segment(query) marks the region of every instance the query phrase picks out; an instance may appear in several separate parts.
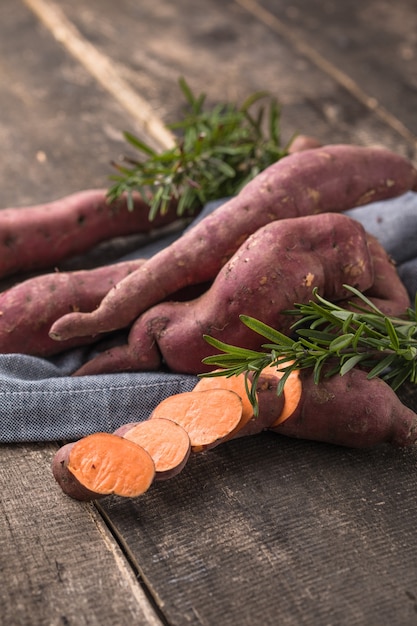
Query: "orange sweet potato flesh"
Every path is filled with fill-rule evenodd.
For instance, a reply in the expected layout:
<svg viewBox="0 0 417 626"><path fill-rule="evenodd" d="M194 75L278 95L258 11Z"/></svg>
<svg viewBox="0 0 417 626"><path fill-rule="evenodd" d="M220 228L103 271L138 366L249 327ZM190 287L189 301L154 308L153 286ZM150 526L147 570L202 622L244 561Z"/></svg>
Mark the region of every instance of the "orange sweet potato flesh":
<svg viewBox="0 0 417 626"><path fill-rule="evenodd" d="M209 335L227 343L250 349L258 350L262 341L259 335L249 330L239 319L241 314L254 317L286 334L295 319L284 312L295 307L294 302L309 302L316 287L322 296L334 301L344 300L349 294L343 285L350 284L364 292L373 285L374 274L366 234L361 224L344 215L328 213L319 215L275 221L259 229L244 242L233 257L222 268L210 288L198 298L189 302L169 302L161 303L150 309L136 320L130 331L127 345L119 346L102 353L82 366L76 373L82 375L121 371L156 370L164 363L173 371L195 374L210 371L210 367L201 361L215 351L204 339L204 335Z"/></svg>
<svg viewBox="0 0 417 626"><path fill-rule="evenodd" d="M87 501L113 494L124 497L136 497L146 492L152 484L155 474L155 468L153 460L147 451L136 443L110 433L96 433L87 436L74 443L67 444L58 451L53 459L52 466L53 475L64 492L75 499Z"/></svg>
<svg viewBox="0 0 417 626"><path fill-rule="evenodd" d="M277 426L294 414L299 404L303 389L299 370L295 370L290 373L285 382L283 393L281 394L283 398L283 404L281 410L278 414L277 418L272 422L272 428ZM269 369L269 376L276 377L278 382L284 373L278 371L272 365ZM274 388L277 389L277 383Z"/></svg>
<svg viewBox="0 0 417 626"><path fill-rule="evenodd" d="M366 371L354 368L343 376L336 375L328 378L323 377L317 385L310 370L301 370L300 375L302 394L297 388L293 412L270 429L277 433L292 437L357 448L371 447L384 443L402 447L414 445L417 439L417 415L402 403L391 387L380 378L368 379Z"/></svg>
<svg viewBox="0 0 417 626"><path fill-rule="evenodd" d="M272 221L330 212L339 212L374 201L395 197L417 186L417 172L410 161L386 149L348 145L330 145L297 152L280 160L266 169L243 188L241 192L191 229L178 240L156 255L107 294L98 308L92 313L70 313L59 320L51 327L51 336L57 340L109 331L128 326L141 314L176 291L190 284L211 281L250 235Z"/></svg>
<svg viewBox="0 0 417 626"><path fill-rule="evenodd" d="M67 349L96 341L99 337L74 338L58 343L49 337L50 326L56 319L69 311L93 311L108 291L142 264L144 260L132 260L94 269L68 272L54 272L34 277L17 284L0 294L0 353L21 353L43 357L54 355Z"/></svg>
<svg viewBox="0 0 417 626"><path fill-rule="evenodd" d="M235 392L225 389L213 389L209 390L184 392L170 396L162 401L152 412L151 419L160 418L170 419L183 427L188 434L191 442L192 452L199 452L218 446L236 427L242 418L242 400Z"/></svg>
<svg viewBox="0 0 417 626"><path fill-rule="evenodd" d="M114 434L121 436L141 446L149 453L153 460L155 465L155 480L163 480L171 478L180 473L185 466L189 457L191 450L191 445L190 438L186 430L180 425L174 421L163 418L153 418L145 421L123 425L116 430Z"/></svg>
<svg viewBox="0 0 417 626"><path fill-rule="evenodd" d="M272 424L276 422L284 410L285 400L285 394L283 393L278 395L277 391L277 387L279 380L274 374L265 369L261 374L257 382L256 389L256 396L258 407L258 414L253 416L245 425L234 433L234 438L254 435L270 428Z"/></svg>
<svg viewBox="0 0 417 626"><path fill-rule="evenodd" d="M111 204L107 201L106 190L92 189L78 192L45 204L27 207L4 209L0 211L0 277L5 277L16 273L56 267L60 261L86 252L101 242L120 236L143 233L147 233L156 228L174 222L177 218L175 203L171 205L165 215L160 215L151 223L148 218L150 206L137 194L133 195L134 209L129 211L125 196Z"/></svg>
<svg viewBox="0 0 417 626"><path fill-rule="evenodd" d="M237 425L224 439L224 441L239 437L253 435L263 431L268 428L276 421L283 411L284 403L284 394L277 395L277 388L278 380L274 372L271 373L265 372L259 378L256 390L256 397L259 408L259 414L255 416L253 408L248 395L245 382L246 378L244 373L231 376L202 377L193 390L194 391L211 390L219 388L233 391L242 399L242 415L241 419Z"/></svg>
<svg viewBox="0 0 417 626"><path fill-rule="evenodd" d="M239 430L245 426L253 417L253 408L247 393L245 379L245 374L239 374L241 375L227 376L203 377L198 382L192 391L199 391L210 390L218 388L229 390L234 392L242 399L242 414L239 423L236 428L228 437L228 438L232 437L234 432Z"/></svg>

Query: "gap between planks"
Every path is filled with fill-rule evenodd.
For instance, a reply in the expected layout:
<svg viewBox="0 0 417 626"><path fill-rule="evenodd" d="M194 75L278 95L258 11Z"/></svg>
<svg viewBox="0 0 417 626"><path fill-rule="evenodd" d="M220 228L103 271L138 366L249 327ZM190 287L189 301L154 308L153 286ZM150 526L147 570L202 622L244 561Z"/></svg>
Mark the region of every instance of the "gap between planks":
<svg viewBox="0 0 417 626"><path fill-rule="evenodd" d="M417 148L417 137L394 115L379 103L377 99L366 93L355 81L325 58L316 50L302 39L297 31L288 26L268 10L261 6L257 0L233 0L241 8L250 13L259 21L288 41L296 51L308 59L322 71L333 79L362 104L413 146Z"/></svg>
<svg viewBox="0 0 417 626"><path fill-rule="evenodd" d="M38 17L55 38L119 103L140 125L148 136L152 138L161 149L169 149L175 145L175 138L163 122L155 113L149 103L136 92L118 73L114 62L85 39L76 27L66 16L53 0L22 0ZM300 38L297 32L259 4L256 0L234 0L242 9L250 13L260 22L291 43L294 49L307 58L322 71L333 79L362 104L413 146L417 148L417 138L400 120L384 107L373 97L366 93L355 81L325 58L311 46Z"/></svg>
<svg viewBox="0 0 417 626"><path fill-rule="evenodd" d="M136 600L141 609L146 620L147 626L163 626L164 622L164 617L159 608L154 602L147 587L142 588L135 572L139 569L132 567L129 559L127 559L123 551L123 544L120 537L115 537L112 531L112 526L107 515L103 515L97 502L93 504L87 504L86 509L102 538L105 545L113 557L118 570L121 575L123 580L127 582L132 595ZM151 604L149 600L149 595L151 598Z"/></svg>

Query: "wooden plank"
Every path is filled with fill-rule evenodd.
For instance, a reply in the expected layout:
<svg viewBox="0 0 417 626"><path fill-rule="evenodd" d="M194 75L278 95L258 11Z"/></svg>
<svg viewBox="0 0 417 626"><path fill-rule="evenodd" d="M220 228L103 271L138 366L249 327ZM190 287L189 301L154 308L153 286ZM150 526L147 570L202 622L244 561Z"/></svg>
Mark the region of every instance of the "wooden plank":
<svg viewBox="0 0 417 626"><path fill-rule="evenodd" d="M161 613L170 624L309 624L415 624L417 568L415 553L415 452L387 450L356 452L265 435L249 440L232 442L206 454L193 457L181 476L167 483L156 485L142 498L125 502L113 497L101 503L100 509L126 551ZM270 87L284 104L284 136L289 137L295 129L316 134L324 141L377 142L407 154L411 147L404 138L296 49L235 2L206 1L203 20L193 1L156 0L151 3L63 0L59 4L85 37L116 63L121 75L167 122L176 118L181 107L176 82L184 74L196 91L207 90L209 101L241 99L254 90ZM106 531L92 506L74 502L59 493L49 470L52 446L11 446L0 450L2 491L1 561L3 586L0 595L7 624L151 624L159 622L120 551ZM4 33L0 39L2 115L0 129L4 149L10 156L2 171L3 203L35 201L105 182L109 160L122 150L119 133L124 128L137 131L137 121L84 69L20 3L4 0L0 8Z"/></svg>
<svg viewBox="0 0 417 626"><path fill-rule="evenodd" d="M295 47L303 51L333 76L337 82L352 92L359 100L363 99L373 111L415 145L417 141L417 123L415 112L417 105L416 80L417 76L417 63L416 48L417 14L414 0L400 0L394 3L374 1L365 3L355 0L344 3L332 1L324 3L319 0L302 0L296 3L289 3L284 0L236 0L285 38L289 38ZM328 102L327 106L338 106L337 102Z"/></svg>
<svg viewBox="0 0 417 626"><path fill-rule="evenodd" d="M126 124L143 138L141 127L121 105L59 44L22 1L5 0L0 3L1 36L0 41L0 138L3 155L0 177L2 190L0 208L45 202L79 190L98 187L106 188L110 183L108 176L114 172L110 162L118 157L125 145L121 134Z"/></svg>
<svg viewBox="0 0 417 626"><path fill-rule="evenodd" d="M315 134L324 142L377 143L411 156L415 155L416 145L388 124L386 120L378 118L372 108L339 84L333 76L317 65L285 38L247 9L240 0L211 0L204 3L204 19L192 0L184 0L174 4L168 0L157 0L151 3L120 2L118 13L111 9L111 0L92 0L87 5L81 0L62 0L60 6L86 39L117 63L118 70L127 82L148 99L160 117L169 123L179 118L183 101L176 81L183 75L196 93L206 92L208 103L223 101L241 102L252 92L268 89L282 102L282 134L285 142L296 132ZM380 90L386 89L385 77L377 73L372 79L380 82ZM359 33L364 38L365 25L362 21ZM325 58L333 59L330 44ZM302 21L298 26L301 39L304 26ZM370 84L369 100L376 96ZM401 108L393 111L401 121ZM292 7L283 1L276 7ZM362 89L367 90L368 82Z"/></svg>
<svg viewBox="0 0 417 626"><path fill-rule="evenodd" d="M64 624L105 626L139 624L157 626L161 624L130 564L93 506L79 503L64 497L52 476L50 464L55 447L49 445L18 445L0 447L0 561L1 583L0 593L1 623L10 626L48 626ZM22 2L4 0L0 5L0 137L4 156L1 169L2 207L17 206L50 200L80 189L108 185L109 160L121 144L120 129L128 114L54 40Z"/></svg>
<svg viewBox="0 0 417 626"><path fill-rule="evenodd" d="M80 503L64 496L52 478L50 464L55 448L51 445L0 446L1 469L0 474L0 559L1 587L0 591L1 623L10 626L40 626L66 624L107 626L139 624L157 626L161 624L128 562L96 511L93 505Z"/></svg>
<svg viewBox="0 0 417 626"><path fill-rule="evenodd" d="M271 433L223 444L210 452L193 456L185 470L176 478L153 486L149 492L137 500L125 501L115 498L102 501L100 507L122 539L172 626L191 623L207 626L250 626L254 624L292 626L321 626L325 624L375 626L410 625L415 623L417 607L417 567L415 521L417 513L416 482L416 450L404 451L385 448L369 451L358 451L288 439Z"/></svg>
<svg viewBox="0 0 417 626"><path fill-rule="evenodd" d="M175 137L162 121L156 116L148 102L133 90L129 86L120 75L112 59L104 55L91 43L80 35L72 22L68 20L58 5L48 0L23 0L32 9L56 40L60 42L101 86L113 96L116 101L138 121L146 132L153 146L164 149L173 147L175 143Z"/></svg>

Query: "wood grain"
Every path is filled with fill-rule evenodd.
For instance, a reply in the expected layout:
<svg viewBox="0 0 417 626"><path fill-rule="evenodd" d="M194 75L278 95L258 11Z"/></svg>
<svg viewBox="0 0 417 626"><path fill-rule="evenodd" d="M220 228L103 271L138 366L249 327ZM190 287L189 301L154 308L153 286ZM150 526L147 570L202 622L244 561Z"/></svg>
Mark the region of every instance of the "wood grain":
<svg viewBox="0 0 417 626"><path fill-rule="evenodd" d="M64 496L51 478L50 463L56 447L36 445L0 446L1 469L0 474L0 511L1 623L8 626L21 625L33 626L61 624L106 626L140 624L160 626L160 622L124 556L93 506L82 504Z"/></svg>
<svg viewBox="0 0 417 626"><path fill-rule="evenodd" d="M292 626L324 624L382 626L415 623L417 607L417 560L414 549L417 506L415 483L416 450L404 452L387 448L359 451L288 439L269 433L223 444L212 450L192 457L183 473L173 480L158 484L137 501L105 500L99 506L125 545L171 625L194 624L231 626L274 625Z"/></svg>
<svg viewBox="0 0 417 626"><path fill-rule="evenodd" d="M61 493L53 479L49 464L56 448L50 444L1 446L0 450L0 622L8 626L183 626L187 624L210 626L410 626L417 621L416 492L416 450L354 451L266 435L234 441L192 458L178 478L154 485L144 497L135 500L105 499L97 507L72 501ZM415 159L416 61L414 0L336 3L331 1L208 0L199 8L193 0L134 2L130 0L39 0L36 5L58 6L75 33L111 65L110 78L116 73L125 92L139 95L128 102L146 102L163 123L178 119L184 106L177 79L184 75L195 93L206 92L208 105L224 100L240 102L254 91L269 89L282 103L282 138L285 143L296 131L314 135L324 142L380 144ZM125 153L122 130L150 136L127 101L112 92L55 32L22 0L2 0L0 7L0 136L3 157L0 175L3 208L48 201L74 191L108 184L112 161ZM269 12L288 32L275 27L260 9Z"/></svg>

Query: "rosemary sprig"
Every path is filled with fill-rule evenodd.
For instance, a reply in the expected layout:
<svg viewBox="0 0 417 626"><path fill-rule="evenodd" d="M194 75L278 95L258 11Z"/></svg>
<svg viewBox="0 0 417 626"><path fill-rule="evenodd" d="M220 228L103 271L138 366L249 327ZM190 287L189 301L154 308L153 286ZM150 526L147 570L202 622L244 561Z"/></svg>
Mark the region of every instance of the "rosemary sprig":
<svg viewBox="0 0 417 626"><path fill-rule="evenodd" d="M208 376L230 376L242 373L252 374L253 379L250 397L255 407L254 389L261 370L271 364L284 373L277 392L281 393L288 375L294 370L311 368L316 384L322 376L343 375L353 368L359 366L367 371L369 379L380 376L396 391L406 380L417 384L417 295L414 309L408 308L403 317L388 317L359 291L351 286L344 285L358 300L349 304L349 310L327 300L314 291L314 299L304 304L295 304L295 309L286 312L297 317L291 328L294 334L290 337L251 317L243 315L239 317L246 326L266 339L268 343L262 344L262 351L247 350L221 342L210 336L205 336L206 341L222 353L205 358L203 362L222 369ZM327 370L323 375L324 364Z"/></svg>
<svg viewBox="0 0 417 626"><path fill-rule="evenodd" d="M149 218L153 219L160 212L164 213L171 199L178 200L177 212L179 216L194 212L208 201L235 194L262 170L285 155L288 151L280 146L280 107L277 101L266 92L258 92L246 99L240 107L233 104L219 104L205 111L205 93L195 97L185 80L181 78L178 83L188 106L184 119L168 126L178 137L175 146L161 153L155 150L129 132L124 133L125 140L141 154L137 159L126 157L122 164L112 163L118 173L109 177L114 182L108 191L108 198L111 202L124 193L128 195L129 206L133 207L132 192L137 191L148 201L151 196ZM258 101L269 97L268 119L265 121L266 109ZM257 105L256 115L251 113L253 105Z"/></svg>

